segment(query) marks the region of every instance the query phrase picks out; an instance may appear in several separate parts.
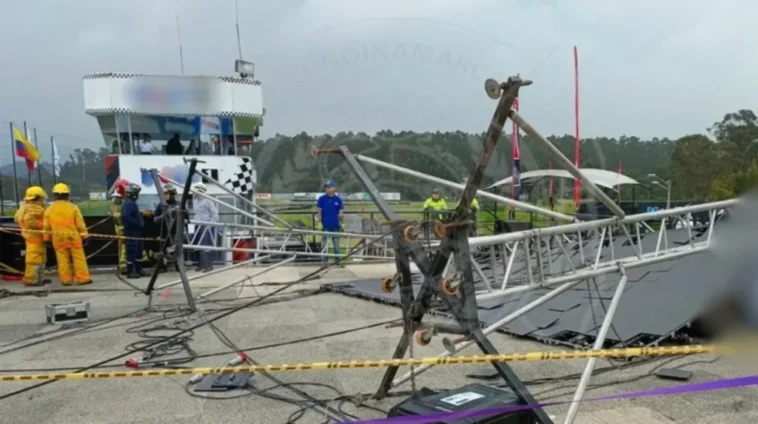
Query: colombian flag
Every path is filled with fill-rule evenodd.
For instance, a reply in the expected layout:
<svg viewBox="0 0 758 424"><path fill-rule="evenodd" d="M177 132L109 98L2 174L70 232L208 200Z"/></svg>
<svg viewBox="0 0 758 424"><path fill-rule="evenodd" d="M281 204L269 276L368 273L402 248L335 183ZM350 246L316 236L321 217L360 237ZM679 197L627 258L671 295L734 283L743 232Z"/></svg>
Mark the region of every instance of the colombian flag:
<svg viewBox="0 0 758 424"><path fill-rule="evenodd" d="M15 143L17 156L26 159L27 168L30 172L35 169L36 164L40 158L40 154L30 142L26 138L22 132L14 126L13 131L13 135Z"/></svg>

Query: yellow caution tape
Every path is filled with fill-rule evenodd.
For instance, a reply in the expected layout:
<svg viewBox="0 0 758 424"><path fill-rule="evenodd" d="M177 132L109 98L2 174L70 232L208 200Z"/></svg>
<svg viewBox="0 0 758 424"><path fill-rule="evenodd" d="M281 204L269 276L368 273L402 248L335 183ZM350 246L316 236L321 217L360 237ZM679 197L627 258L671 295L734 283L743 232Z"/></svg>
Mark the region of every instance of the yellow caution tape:
<svg viewBox="0 0 758 424"><path fill-rule="evenodd" d="M323 362L292 364L247 366L213 368L165 369L158 369L146 371L128 371L50 374L0 375L1 382L22 381L100 379L144 377L173 376L203 374L229 374L243 372L270 372L381 368L393 366L452 365L472 364L496 362L513 362L600 358L619 358L690 355L712 353L725 350L723 346L709 345L692 345L688 346L633 348L581 351L535 352L520 354L482 355L405 359Z"/></svg>
<svg viewBox="0 0 758 424"><path fill-rule="evenodd" d="M26 229L22 231L25 231L39 233L45 233L63 235L78 235L84 238L98 238L122 240L131 240L154 241L159 241L164 240L164 238L156 237L151 238L143 237L131 237L107 234L89 233L68 232L58 231L50 231L40 230ZM21 236L21 229L4 229L0 228L0 232L5 232Z"/></svg>

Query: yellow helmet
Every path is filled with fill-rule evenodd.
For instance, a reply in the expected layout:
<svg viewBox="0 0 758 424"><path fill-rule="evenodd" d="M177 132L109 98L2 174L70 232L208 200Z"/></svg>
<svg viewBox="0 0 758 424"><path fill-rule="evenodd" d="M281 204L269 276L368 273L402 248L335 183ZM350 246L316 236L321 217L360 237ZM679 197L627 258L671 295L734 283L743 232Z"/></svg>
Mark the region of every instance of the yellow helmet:
<svg viewBox="0 0 758 424"><path fill-rule="evenodd" d="M25 200L29 201L39 197L40 198L45 198L46 194L42 188L43 187L37 186L31 186L26 190L25 197L24 201Z"/></svg>
<svg viewBox="0 0 758 424"><path fill-rule="evenodd" d="M63 183L57 183L53 188L52 193L55 194L70 194L70 190L69 186Z"/></svg>

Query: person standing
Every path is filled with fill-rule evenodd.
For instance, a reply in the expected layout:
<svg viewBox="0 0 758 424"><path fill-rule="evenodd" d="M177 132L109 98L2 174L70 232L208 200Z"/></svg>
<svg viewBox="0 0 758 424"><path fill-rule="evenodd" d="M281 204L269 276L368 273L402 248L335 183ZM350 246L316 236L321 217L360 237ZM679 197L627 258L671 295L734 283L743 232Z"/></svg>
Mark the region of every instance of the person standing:
<svg viewBox="0 0 758 424"><path fill-rule="evenodd" d="M144 137L143 141L140 146L140 150L142 155L152 155L152 138L150 134L145 134Z"/></svg>
<svg viewBox="0 0 758 424"><path fill-rule="evenodd" d="M121 212L125 195L125 191L129 184L127 180L120 179L115 183L110 206L110 215L114 222L115 232L118 237L117 241L118 255L118 269L121 274L125 275L127 272L126 245L123 238L124 234L121 216Z"/></svg>
<svg viewBox="0 0 758 424"><path fill-rule="evenodd" d="M471 202L470 207L466 212L464 216L466 220L471 221L471 222L468 226L468 236L471 237L475 236L476 232L477 221L479 209L479 203L477 199L473 198ZM456 206L456 210L459 203L460 205L460 200Z"/></svg>
<svg viewBox="0 0 758 424"><path fill-rule="evenodd" d="M127 278L133 279L142 277L147 275L143 270L143 260L142 262L144 248L142 238L144 227L144 219L137 203L141 189L139 185L132 183L127 186L125 190L126 196L123 203L121 213L121 220L123 228L123 232L126 239L126 260Z"/></svg>
<svg viewBox="0 0 758 424"><path fill-rule="evenodd" d="M194 220L217 224L220 221L217 204L204 196L207 191L205 185L201 183L196 183L192 189L195 194L193 201ZM197 225L193 239L193 244L204 246L215 246L215 233L216 229L214 225L205 224L203 225ZM213 251L202 250L198 252L198 263L196 269L199 272L207 272L213 270Z"/></svg>
<svg viewBox="0 0 758 424"><path fill-rule="evenodd" d="M324 232L322 236L322 246L328 250L328 239L331 238L337 265L341 267L340 258L340 240L339 233L341 232L344 208L344 204L341 198L336 194L336 183L332 180L327 180L324 185L325 194L321 195L317 201L317 217L321 227ZM322 261L325 265L328 264L329 256L324 256Z"/></svg>
<svg viewBox="0 0 758 424"><path fill-rule="evenodd" d="M177 224L173 220L174 216L173 211L178 205L177 197L177 190L172 184L167 184L164 188L164 194L165 205L161 202L159 202L153 214L155 223L160 226L160 237L165 241L162 241L162 250L164 255L160 265L163 270L166 271L166 259L174 243L175 230Z"/></svg>
<svg viewBox="0 0 758 424"><path fill-rule="evenodd" d="M431 191L431 196L425 200L422 208L425 213L429 213L429 219L435 219L444 220L444 213L447 209L447 205L445 200L441 196L439 189L436 188Z"/></svg>
<svg viewBox="0 0 758 424"><path fill-rule="evenodd" d="M18 210L15 216L15 220L22 230L22 235L25 241L25 271L22 281L25 286L42 286L52 282L48 279L44 279L43 270L46 260L46 251L43 234L45 209L44 208L44 202L46 195L43 189L38 186L33 186L28 188L25 194L24 203L22 207Z"/></svg>
<svg viewBox="0 0 758 424"><path fill-rule="evenodd" d="M66 184L58 183L53 188L53 201L44 214L44 241L47 243L52 241L52 245L55 251L60 280L63 285L71 285L74 279L78 285L92 284L83 245L83 241L89 236L80 209L70 201L70 189Z"/></svg>

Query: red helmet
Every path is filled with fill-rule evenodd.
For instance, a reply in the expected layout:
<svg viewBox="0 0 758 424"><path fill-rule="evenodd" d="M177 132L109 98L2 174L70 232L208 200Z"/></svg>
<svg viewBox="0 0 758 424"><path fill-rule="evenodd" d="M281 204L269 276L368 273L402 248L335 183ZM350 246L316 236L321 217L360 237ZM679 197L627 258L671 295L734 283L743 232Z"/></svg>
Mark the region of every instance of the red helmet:
<svg viewBox="0 0 758 424"><path fill-rule="evenodd" d="M119 197L124 197L126 189L129 186L130 182L124 179L119 179L114 185L114 187L113 194Z"/></svg>

